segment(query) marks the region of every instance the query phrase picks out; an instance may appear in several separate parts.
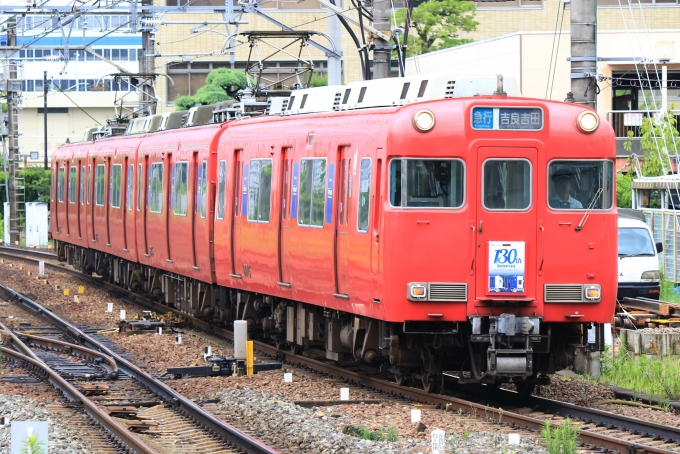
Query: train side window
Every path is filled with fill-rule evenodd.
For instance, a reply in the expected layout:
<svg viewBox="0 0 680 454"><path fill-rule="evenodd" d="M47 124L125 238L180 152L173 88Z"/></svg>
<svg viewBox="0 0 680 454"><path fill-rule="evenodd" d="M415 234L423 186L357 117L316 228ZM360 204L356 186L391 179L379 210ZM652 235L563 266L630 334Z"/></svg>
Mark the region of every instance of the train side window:
<svg viewBox="0 0 680 454"><path fill-rule="evenodd" d="M122 175L122 164L116 164L111 167L110 176L110 204L112 208L120 208L121 204L121 197Z"/></svg>
<svg viewBox="0 0 680 454"><path fill-rule="evenodd" d="M84 199L85 192L84 187L85 189L85 168L83 165L80 170L80 175L79 196L81 204L82 205L86 204L85 203L85 197Z"/></svg>
<svg viewBox="0 0 680 454"><path fill-rule="evenodd" d="M413 208L458 208L463 205L465 198L465 167L463 161L456 159L417 159L395 158L390 161L389 170L389 183L390 205L394 207Z"/></svg>
<svg viewBox="0 0 680 454"><path fill-rule="evenodd" d="M487 159L483 165L483 179L482 183L483 193L483 205L485 209L495 211L513 211L529 209L532 203L532 174L531 163L524 159Z"/></svg>
<svg viewBox="0 0 680 454"><path fill-rule="evenodd" d="M313 227L323 227L325 206L325 201L326 159L302 159L301 164L301 171L299 187L298 218L298 225Z"/></svg>
<svg viewBox="0 0 680 454"><path fill-rule="evenodd" d="M87 204L90 204L91 196L92 173L92 166L88 164L87 179Z"/></svg>
<svg viewBox="0 0 680 454"><path fill-rule="evenodd" d="M140 162L140 164L138 164L137 183L137 211L141 210L142 185L143 166Z"/></svg>
<svg viewBox="0 0 680 454"><path fill-rule="evenodd" d="M186 216L188 209L188 162L177 162L175 166L173 182L173 210L175 215Z"/></svg>
<svg viewBox="0 0 680 454"><path fill-rule="evenodd" d="M549 162L547 175L548 181L548 204L550 208L560 210L587 209L607 210L613 207L615 186L614 173L614 166L611 161L583 160L561 160Z"/></svg>
<svg viewBox="0 0 680 454"><path fill-rule="evenodd" d="M130 164L128 167L127 177L126 192L126 203L128 210L132 210L133 197L134 177L134 164Z"/></svg>
<svg viewBox="0 0 680 454"><path fill-rule="evenodd" d="M71 204L76 204L77 184L77 168L73 166L69 170L69 180L68 185L69 203Z"/></svg>
<svg viewBox="0 0 680 454"><path fill-rule="evenodd" d="M58 177L58 189L57 187L58 195L58 201L60 202L64 202L64 196L65 174L65 167L61 167L59 168Z"/></svg>
<svg viewBox="0 0 680 454"><path fill-rule="evenodd" d="M163 190L163 163L155 163L150 166L150 175L151 173L149 188L150 188L149 195L150 193L149 202L149 210L153 213L162 213L163 200L162 196Z"/></svg>
<svg viewBox="0 0 680 454"><path fill-rule="evenodd" d="M259 222L266 223L270 221L271 197L272 159L257 159L250 161L248 197L248 208L247 219L251 222Z"/></svg>
<svg viewBox="0 0 680 454"><path fill-rule="evenodd" d="M198 167L198 172L196 198L196 212L200 214L201 218L205 218L206 214L207 185L207 161L204 160L201 166Z"/></svg>
<svg viewBox="0 0 680 454"><path fill-rule="evenodd" d="M226 160L219 161L218 174L218 189L217 212L217 219L221 220L224 219L225 204L226 196Z"/></svg>
<svg viewBox="0 0 680 454"><path fill-rule="evenodd" d="M94 190L96 199L95 202L97 206L103 206L105 201L105 164L100 164L96 166L95 184L95 188Z"/></svg>
<svg viewBox="0 0 680 454"><path fill-rule="evenodd" d="M357 199L358 206L357 217L357 228L358 232L365 233L368 229L368 223L370 208L370 193L371 171L371 158L362 158L360 170L360 181L359 196Z"/></svg>

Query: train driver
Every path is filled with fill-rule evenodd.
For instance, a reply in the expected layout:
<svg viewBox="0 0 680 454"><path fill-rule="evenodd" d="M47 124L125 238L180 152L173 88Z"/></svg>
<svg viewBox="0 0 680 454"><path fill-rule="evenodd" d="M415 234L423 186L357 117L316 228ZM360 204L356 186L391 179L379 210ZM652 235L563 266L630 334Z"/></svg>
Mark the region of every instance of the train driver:
<svg viewBox="0 0 680 454"><path fill-rule="evenodd" d="M581 203L570 195L571 191L571 180L573 175L571 171L566 169L559 169L551 177L554 184L555 185L556 195L550 198L549 203L550 207L561 209L581 209L583 208Z"/></svg>

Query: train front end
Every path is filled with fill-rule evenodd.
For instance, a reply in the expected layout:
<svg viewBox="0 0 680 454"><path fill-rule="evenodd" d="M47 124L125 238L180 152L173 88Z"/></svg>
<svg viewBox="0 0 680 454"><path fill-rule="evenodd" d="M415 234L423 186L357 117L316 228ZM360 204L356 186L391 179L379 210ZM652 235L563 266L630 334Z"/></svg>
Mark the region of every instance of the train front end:
<svg viewBox="0 0 680 454"><path fill-rule="evenodd" d="M402 301L388 310L388 319L395 321L391 334L395 352L389 353L393 372L399 376L409 375L409 360L417 349L424 364L419 375L437 377L442 371L459 371L460 382L516 382L519 388L530 389L542 375L573 363L586 343L601 344L601 325L612 321L616 297L617 243L615 191L615 139L612 127L591 110L578 105L504 96L489 96L423 103L402 109L394 125L388 156L388 199L385 208L385 276L390 276L384 287L386 301Z"/></svg>

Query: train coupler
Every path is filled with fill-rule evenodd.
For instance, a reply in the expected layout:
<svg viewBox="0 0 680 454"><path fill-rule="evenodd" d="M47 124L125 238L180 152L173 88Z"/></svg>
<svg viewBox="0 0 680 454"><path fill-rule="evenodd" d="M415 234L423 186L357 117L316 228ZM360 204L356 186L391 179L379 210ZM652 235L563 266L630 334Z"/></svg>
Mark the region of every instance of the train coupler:
<svg viewBox="0 0 680 454"><path fill-rule="evenodd" d="M531 350L499 349L495 350L487 349L487 368L488 374L493 376L502 375L517 377L528 377L533 375L533 353Z"/></svg>

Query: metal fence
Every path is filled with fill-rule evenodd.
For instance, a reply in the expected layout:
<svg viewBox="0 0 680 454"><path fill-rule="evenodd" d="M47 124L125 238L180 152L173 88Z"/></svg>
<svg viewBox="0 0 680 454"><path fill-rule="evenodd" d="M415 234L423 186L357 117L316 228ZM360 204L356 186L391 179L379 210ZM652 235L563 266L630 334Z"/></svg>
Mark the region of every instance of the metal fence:
<svg viewBox="0 0 680 454"><path fill-rule="evenodd" d="M639 110L635 111L629 110L623 111L607 111L607 119L613 127L617 138L627 138L629 130L633 132L633 138L641 138L640 126L642 125L643 118L648 118L655 117L659 115L658 111L653 111ZM673 111L676 121L680 119L680 110L675 110Z"/></svg>
<svg viewBox="0 0 680 454"><path fill-rule="evenodd" d="M680 284L680 271L678 267L680 256L680 211L661 209L642 209L645 215L646 221L653 233L654 241L663 243L663 252L659 254L659 262L667 278L676 284Z"/></svg>

